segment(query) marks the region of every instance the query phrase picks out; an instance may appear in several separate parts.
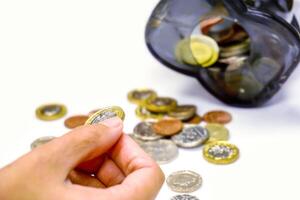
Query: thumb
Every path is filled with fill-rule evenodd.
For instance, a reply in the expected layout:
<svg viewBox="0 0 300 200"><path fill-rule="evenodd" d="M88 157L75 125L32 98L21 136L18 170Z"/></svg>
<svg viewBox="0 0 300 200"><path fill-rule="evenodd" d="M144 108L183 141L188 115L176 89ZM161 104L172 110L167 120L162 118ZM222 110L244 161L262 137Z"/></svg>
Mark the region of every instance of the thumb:
<svg viewBox="0 0 300 200"><path fill-rule="evenodd" d="M123 126L121 119L116 117L107 120L95 125L91 125L83 126L72 131L61 137L56 139L51 142L44 145L36 149L38 154L48 157L47 162L48 167L50 167L51 171L55 173L57 177L65 178L71 170L84 161L90 160L97 157L101 155L107 151L118 141L122 134L122 130Z"/></svg>

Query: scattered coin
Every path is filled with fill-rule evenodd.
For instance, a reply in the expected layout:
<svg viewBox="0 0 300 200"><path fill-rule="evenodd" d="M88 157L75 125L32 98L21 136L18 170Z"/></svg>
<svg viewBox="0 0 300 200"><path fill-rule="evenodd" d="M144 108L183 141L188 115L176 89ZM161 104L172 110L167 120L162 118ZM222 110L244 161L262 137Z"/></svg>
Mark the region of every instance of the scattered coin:
<svg viewBox="0 0 300 200"><path fill-rule="evenodd" d="M67 112L67 107L61 104L46 104L41 106L36 109L36 115L40 120L49 121L56 120L61 118L65 116Z"/></svg>
<svg viewBox="0 0 300 200"><path fill-rule="evenodd" d="M198 174L195 172L187 170L183 170L185 171L178 171L171 174L166 180L167 184L172 191L180 193L190 193L194 192L200 188L202 184L202 177Z"/></svg>
<svg viewBox="0 0 300 200"><path fill-rule="evenodd" d="M205 128L208 130L209 136L209 140L207 142L222 141L227 141L229 138L229 131L224 125L218 124L207 124Z"/></svg>
<svg viewBox="0 0 300 200"><path fill-rule="evenodd" d="M191 40L190 47L194 57L196 60L198 64L202 64L207 62L208 61L212 58L213 54L214 53L212 48L206 44L200 42L195 40Z"/></svg>
<svg viewBox="0 0 300 200"><path fill-rule="evenodd" d="M155 132L152 126L154 124L151 122L140 122L139 125L138 123L134 129L134 136L139 139L148 141L153 140L157 140L161 138L162 138L162 136L155 133Z"/></svg>
<svg viewBox="0 0 300 200"><path fill-rule="evenodd" d="M207 113L206 113L203 118L204 118L204 122L205 121L208 123L213 123L226 124L232 121L232 117L230 113L223 111L212 111Z"/></svg>
<svg viewBox="0 0 300 200"><path fill-rule="evenodd" d="M88 116L90 117L100 110L101 109L95 109L91 111L88 113Z"/></svg>
<svg viewBox="0 0 300 200"><path fill-rule="evenodd" d="M180 120L176 119L163 119L165 120L161 120L156 123L154 123L152 127L153 127L154 132L160 135L165 136L170 136L174 135L178 133L182 130L183 126L183 124Z"/></svg>
<svg viewBox="0 0 300 200"><path fill-rule="evenodd" d="M191 195L185 194L181 195L177 195L171 198L171 200L200 200L196 197Z"/></svg>
<svg viewBox="0 0 300 200"><path fill-rule="evenodd" d="M155 113L148 110L144 107L142 106L138 106L135 111L136 115L142 120L146 120L150 119L157 120L164 118L165 115L161 113Z"/></svg>
<svg viewBox="0 0 300 200"><path fill-rule="evenodd" d="M197 125L201 123L202 121L202 117L197 114L194 116L194 117L184 123L190 124L194 124Z"/></svg>
<svg viewBox="0 0 300 200"><path fill-rule="evenodd" d="M227 142L222 141L219 141L215 142L209 143L204 147L203 151L203 155L206 160L211 163L218 164L230 164L234 162L238 159L239 155L239 148L234 145Z"/></svg>
<svg viewBox="0 0 300 200"><path fill-rule="evenodd" d="M198 147L207 141L209 137L208 132L206 129L200 126L190 126L192 127L187 127L182 130L179 134L172 136L172 141L173 139L174 143L181 147L188 148Z"/></svg>
<svg viewBox="0 0 300 200"><path fill-rule="evenodd" d="M147 100L145 106L149 111L161 113L165 113L170 111L176 108L177 106L177 101L175 99L166 97L155 97L157 98L149 99Z"/></svg>
<svg viewBox="0 0 300 200"><path fill-rule="evenodd" d="M195 116L197 110L196 106L192 105L180 105L182 106L178 106L173 110L168 113L169 116L180 120L185 121L190 119L194 116Z"/></svg>
<svg viewBox="0 0 300 200"><path fill-rule="evenodd" d="M87 120L88 120L89 116L83 115L76 115L78 116L73 116L66 119L64 123L65 126L70 129L73 129L80 126L84 125Z"/></svg>
<svg viewBox="0 0 300 200"><path fill-rule="evenodd" d="M125 114L122 108L117 106L111 106L113 107L108 107L100 109L100 110L93 115L87 120L85 124L97 124L101 122L114 117L118 117L123 120L125 119Z"/></svg>
<svg viewBox="0 0 300 200"><path fill-rule="evenodd" d="M139 105L143 104L149 99L151 99L157 97L157 96L156 92L150 89L138 89L134 90L130 92L129 92L128 96L128 100L133 103L135 103Z"/></svg>
<svg viewBox="0 0 300 200"><path fill-rule="evenodd" d="M151 157L159 164L165 164L169 163L175 159L178 155L178 149L176 145L173 142L169 140L159 139L161 140L149 141L148 141L140 143L140 147L147 153L148 153L150 157Z"/></svg>
<svg viewBox="0 0 300 200"><path fill-rule="evenodd" d="M53 140L54 139L56 138L52 136L44 136L46 137L41 137L32 142L31 146L31 150L32 149L38 148L37 147L47 143Z"/></svg>

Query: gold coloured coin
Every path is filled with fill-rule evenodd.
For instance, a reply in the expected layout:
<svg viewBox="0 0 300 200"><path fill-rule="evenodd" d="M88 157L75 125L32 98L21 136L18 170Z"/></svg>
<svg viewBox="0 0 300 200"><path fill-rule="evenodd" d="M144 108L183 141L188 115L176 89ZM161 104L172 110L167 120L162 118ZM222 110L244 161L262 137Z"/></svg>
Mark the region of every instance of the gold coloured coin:
<svg viewBox="0 0 300 200"><path fill-rule="evenodd" d="M142 106L138 106L135 111L135 112L137 116L138 117L142 120L146 120L150 119L157 120L162 119L166 116L164 114L160 113L155 113L148 110L144 107Z"/></svg>
<svg viewBox="0 0 300 200"><path fill-rule="evenodd" d="M194 115L195 116L197 110L196 106L192 105L179 105L181 106L177 106L174 110L171 110L168 114L168 116L174 118L184 121L191 119Z"/></svg>
<svg viewBox="0 0 300 200"><path fill-rule="evenodd" d="M113 107L108 107L100 109L99 111L94 114L86 121L85 125L97 124L101 122L114 117L118 117L123 120L125 119L125 113L121 107L117 106L111 106Z"/></svg>
<svg viewBox="0 0 300 200"><path fill-rule="evenodd" d="M175 50L175 57L177 61L178 62L196 66L199 65L195 59L192 53L190 46L190 38L185 38L187 39L180 40L177 44Z"/></svg>
<svg viewBox="0 0 300 200"><path fill-rule="evenodd" d="M218 141L216 142L208 143L208 144L204 146L203 153L204 158L209 162L215 164L230 164L236 161L239 157L239 151L238 147L234 145L224 141Z"/></svg>
<svg viewBox="0 0 300 200"><path fill-rule="evenodd" d="M176 108L177 106L177 101L175 99L166 97L155 97L157 98L149 99L147 100L145 106L149 111L161 113L166 113Z"/></svg>
<svg viewBox="0 0 300 200"><path fill-rule="evenodd" d="M220 124L207 124L205 128L208 130L209 136L209 141L208 139L207 143L211 142L220 141L227 141L229 138L229 130L224 126Z"/></svg>
<svg viewBox="0 0 300 200"><path fill-rule="evenodd" d="M207 62L212 58L213 54L214 53L212 48L206 44L202 43L201 43L197 41L192 40L190 46L192 52L194 57L197 62L197 63L202 64Z"/></svg>
<svg viewBox="0 0 300 200"><path fill-rule="evenodd" d="M67 112L67 109L65 105L59 104L46 104L41 106L36 109L36 115L38 119L46 121L50 121L59 119L65 116Z"/></svg>
<svg viewBox="0 0 300 200"><path fill-rule="evenodd" d="M158 94L154 91L150 89L136 89L128 93L128 100L133 103L140 105L144 104L148 99L151 99L156 97L157 95Z"/></svg>

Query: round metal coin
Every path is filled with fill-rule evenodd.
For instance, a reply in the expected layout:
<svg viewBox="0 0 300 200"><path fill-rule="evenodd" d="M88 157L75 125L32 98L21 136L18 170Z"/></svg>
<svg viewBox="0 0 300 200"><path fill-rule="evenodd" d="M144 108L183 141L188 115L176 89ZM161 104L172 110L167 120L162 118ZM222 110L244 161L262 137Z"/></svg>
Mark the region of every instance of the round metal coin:
<svg viewBox="0 0 300 200"><path fill-rule="evenodd" d="M227 142L221 141L216 141L218 142L213 142L206 145L203 150L203 155L206 160L211 163L218 164L230 164L234 162L238 159L239 155L239 148L234 145Z"/></svg>
<svg viewBox="0 0 300 200"><path fill-rule="evenodd" d="M229 138L229 131L224 125L218 124L207 124L205 128L208 130L209 136L209 140L207 142L222 141L227 141Z"/></svg>
<svg viewBox="0 0 300 200"><path fill-rule="evenodd" d="M164 113L168 112L176 108L177 106L177 101L171 98L165 97L155 97L157 98L149 99L147 100L145 106L147 109L153 112Z"/></svg>
<svg viewBox="0 0 300 200"><path fill-rule="evenodd" d="M207 113L206 113L203 118L204 118L204 121L208 122L206 123L211 123L226 124L232 121L232 117L231 114L225 111L212 111Z"/></svg>
<svg viewBox="0 0 300 200"><path fill-rule="evenodd" d="M180 171L172 173L167 179L166 181L168 186L169 186L172 191L180 193L190 193L194 192L200 188L202 184L202 177L198 174L197 173L192 171L184 170L185 171Z"/></svg>
<svg viewBox="0 0 300 200"><path fill-rule="evenodd" d="M194 124L197 125L201 123L202 121L202 117L197 114L189 120L184 123L190 124Z"/></svg>
<svg viewBox="0 0 300 200"><path fill-rule="evenodd" d="M177 195L171 198L171 200L200 200L196 197L191 195L185 194L181 195Z"/></svg>
<svg viewBox="0 0 300 200"><path fill-rule="evenodd" d="M125 119L125 114L122 108L117 106L111 106L113 107L109 107L103 108L101 109L90 117L85 123L86 125L89 124L89 125L93 124L97 124L101 122L114 117L118 117L123 120Z"/></svg>
<svg viewBox="0 0 300 200"><path fill-rule="evenodd" d="M135 137L139 139L148 141L153 140L157 140L161 138L162 138L162 136L155 133L155 132L152 126L154 124L151 122L140 122L140 123L136 125L134 129L134 133L133 133Z"/></svg>
<svg viewBox="0 0 300 200"><path fill-rule="evenodd" d="M208 131L204 128L200 126L190 126L192 127L187 127L182 130L179 134L172 136L172 139L178 146L186 148L190 148L197 147L201 145L207 141L209 137Z"/></svg>
<svg viewBox="0 0 300 200"><path fill-rule="evenodd" d="M178 150L177 146L171 141L169 140L159 139L161 140L150 141L139 143L141 148L151 157L159 164L165 164L169 163L175 159L178 155Z"/></svg>
<svg viewBox="0 0 300 200"><path fill-rule="evenodd" d="M176 119L163 119L165 120L161 120L156 123L154 123L152 127L153 127L154 132L160 135L165 136L170 136L174 135L178 133L182 130L183 126L183 124L180 120Z"/></svg>
<svg viewBox="0 0 300 200"><path fill-rule="evenodd" d="M164 118L165 115L161 113L155 113L148 110L144 107L142 106L138 106L135 111L136 115L142 120L144 120L151 119L156 120Z"/></svg>
<svg viewBox="0 0 300 200"><path fill-rule="evenodd" d="M88 120L89 116L83 115L76 115L78 116L73 116L66 119L64 123L65 126L70 129L73 129L80 126L84 125L87 120Z"/></svg>
<svg viewBox="0 0 300 200"><path fill-rule="evenodd" d="M168 113L169 116L183 121L191 119L194 115L195 116L197 110L196 106L192 105L180 105L182 106L178 106L173 110Z"/></svg>
<svg viewBox="0 0 300 200"><path fill-rule="evenodd" d="M47 143L51 141L57 137L49 136L44 136L46 137L41 137L32 142L31 146L31 150L32 149L38 148L37 147Z"/></svg>
<svg viewBox="0 0 300 200"><path fill-rule="evenodd" d="M67 107L61 104L46 104L48 105L43 105L37 108L36 111L36 116L41 120L47 121L56 120L61 118L65 116L67 112Z"/></svg>
<svg viewBox="0 0 300 200"><path fill-rule="evenodd" d="M148 99L155 98L157 96L156 92L150 89L135 89L137 90L132 90L134 91L129 92L128 96L128 100L133 103L135 103L139 105L144 104Z"/></svg>

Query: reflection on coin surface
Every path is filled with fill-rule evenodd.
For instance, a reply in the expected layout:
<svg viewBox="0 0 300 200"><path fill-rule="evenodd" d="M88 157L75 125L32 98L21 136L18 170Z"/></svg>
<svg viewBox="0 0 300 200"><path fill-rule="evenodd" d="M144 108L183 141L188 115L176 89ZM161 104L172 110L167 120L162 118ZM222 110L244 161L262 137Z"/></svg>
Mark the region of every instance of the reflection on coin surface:
<svg viewBox="0 0 300 200"><path fill-rule="evenodd" d="M111 106L113 107L108 107L100 109L100 110L93 115L87 120L85 124L97 124L101 122L114 117L118 117L123 120L124 120L125 116L125 114L122 108L117 106Z"/></svg>
<svg viewBox="0 0 300 200"><path fill-rule="evenodd" d="M196 197L191 195L185 194L181 195L177 195L171 198L171 200L200 200Z"/></svg>
<svg viewBox="0 0 300 200"><path fill-rule="evenodd" d="M194 115L195 117L196 111L196 106L192 105L180 105L182 106L178 106L173 110L168 113L169 116L180 120L184 120L183 121L191 119Z"/></svg>
<svg viewBox="0 0 300 200"><path fill-rule="evenodd" d="M149 141L139 143L141 148L152 158L159 164L166 164L174 160L178 155L178 149L176 145L170 140L159 139L161 140Z"/></svg>
<svg viewBox="0 0 300 200"><path fill-rule="evenodd" d="M140 122L139 125L138 123L134 129L134 136L139 139L144 140L157 140L161 138L162 138L162 136L155 133L155 132L152 126L154 124L151 122Z"/></svg>
<svg viewBox="0 0 300 200"><path fill-rule="evenodd" d="M66 119L64 123L64 124L67 128L71 129L84 125L86 121L87 121L89 117L85 115L76 115L78 116L73 116Z"/></svg>
<svg viewBox="0 0 300 200"><path fill-rule="evenodd" d="M176 119L164 119L166 120L161 120L153 124L153 128L154 132L160 135L165 136L171 136L178 133L182 130L183 126L183 124L180 120Z"/></svg>
<svg viewBox="0 0 300 200"><path fill-rule="evenodd" d="M225 111L213 111L206 113L203 118L205 119L204 120L208 123L213 123L226 124L232 121L232 117L231 114Z"/></svg>
<svg viewBox="0 0 300 200"><path fill-rule="evenodd" d="M165 115L161 113L156 113L149 111L144 107L142 106L138 106L135 111L135 112L137 116L138 117L142 120L144 120L151 119L156 120L164 118Z"/></svg>
<svg viewBox="0 0 300 200"><path fill-rule="evenodd" d="M224 125L218 124L207 124L205 128L208 130L209 136L209 140L206 142L223 141L227 141L229 138L229 131Z"/></svg>
<svg viewBox="0 0 300 200"><path fill-rule="evenodd" d="M172 173L167 179L166 181L171 190L175 192L182 193L190 193L194 192L200 188L202 184L202 177L198 174L192 171L184 170L185 171L180 171Z"/></svg>
<svg viewBox="0 0 300 200"><path fill-rule="evenodd" d="M133 103L140 104L138 105L145 103L146 100L148 99L155 98L157 96L156 92L150 89L138 89L134 90L130 92L129 92L128 96L128 100Z"/></svg>
<svg viewBox="0 0 300 200"><path fill-rule="evenodd" d="M54 139L56 138L52 136L46 136L44 137L39 138L32 142L31 146L31 150L32 149L38 148L37 147L47 143L53 140Z"/></svg>
<svg viewBox="0 0 300 200"><path fill-rule="evenodd" d="M197 114L194 116L194 117L184 123L190 124L194 124L197 125L201 123L202 121L202 117Z"/></svg>
<svg viewBox="0 0 300 200"><path fill-rule="evenodd" d="M160 112L165 113L163 112L168 112L176 108L177 106L177 101L175 99L166 97L155 97L157 98L149 99L147 100L145 106L147 109L153 112Z"/></svg>
<svg viewBox="0 0 300 200"><path fill-rule="evenodd" d="M55 120L59 119L66 115L67 111L67 107L61 104L46 104L48 105L43 105L36 109L36 114L37 118L41 119L42 120L48 121Z"/></svg>
<svg viewBox="0 0 300 200"><path fill-rule="evenodd" d="M203 150L203 155L205 159L209 162L216 164L230 164L234 162L238 159L239 155L239 149L234 145L227 142L221 141L216 141L218 142L213 142L206 145Z"/></svg>
<svg viewBox="0 0 300 200"><path fill-rule="evenodd" d="M208 132L206 129L200 126L190 126L192 127L187 127L183 129L180 133L174 136L172 136L172 139L175 143L176 144L181 147L188 148L198 147L199 146L208 140L209 137Z"/></svg>

